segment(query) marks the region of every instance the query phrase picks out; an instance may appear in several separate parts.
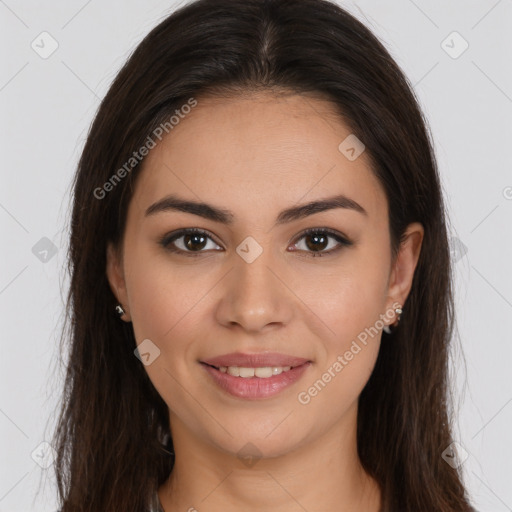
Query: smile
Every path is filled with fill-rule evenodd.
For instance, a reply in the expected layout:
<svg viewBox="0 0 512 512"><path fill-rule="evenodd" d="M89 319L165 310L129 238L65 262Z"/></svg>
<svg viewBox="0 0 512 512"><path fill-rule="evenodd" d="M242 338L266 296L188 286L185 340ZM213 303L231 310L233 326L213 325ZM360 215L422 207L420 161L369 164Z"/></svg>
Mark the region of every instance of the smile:
<svg viewBox="0 0 512 512"><path fill-rule="evenodd" d="M298 381L311 364L308 360L307 362L294 366L275 366L255 367L221 366L217 367L203 362L201 364L217 386L223 391L235 397L247 399L262 399L274 396Z"/></svg>

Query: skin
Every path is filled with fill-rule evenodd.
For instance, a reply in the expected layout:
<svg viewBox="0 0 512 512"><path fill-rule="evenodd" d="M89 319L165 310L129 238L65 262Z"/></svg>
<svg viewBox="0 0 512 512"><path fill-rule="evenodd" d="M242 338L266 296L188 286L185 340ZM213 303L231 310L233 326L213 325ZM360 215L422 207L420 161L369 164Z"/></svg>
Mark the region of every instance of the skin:
<svg viewBox="0 0 512 512"><path fill-rule="evenodd" d="M198 97L198 104L147 156L129 206L126 229L120 251L108 246L107 274L111 288L126 312L122 320L132 322L137 343L149 338L160 350L160 355L144 369L168 406L177 462L169 478L158 490L165 512L195 510L213 512L231 510L330 511L379 511L381 496L377 483L365 473L358 458L356 440L357 400L374 367L381 340L380 330L308 404L301 404L297 397L323 375L349 348L358 335L385 315L394 315L393 303L404 304L409 293L424 234L421 224L410 224L396 262L391 262L387 199L372 171L365 152L351 162L337 148L351 132L326 100L302 95L275 96L268 92L228 98ZM253 400L235 398L218 389L198 361L236 351L251 353L271 351L307 358L313 362L299 381L272 398ZM170 193L232 211L236 219L228 226L190 213L170 211L144 216L146 208ZM341 193L363 205L367 215L343 207L324 211L281 225L273 225L280 210ZM158 239L179 229L196 227L208 232L207 244L195 241L196 257L173 253L158 244ZM331 228L354 243L344 247L331 237L320 247L301 235L306 228ZM264 252L249 264L235 250L248 235L255 239ZM250 442L262 457L249 467L236 453ZM316 258L312 254L338 247L339 251ZM173 244L185 251L186 236ZM385 324L395 323L396 316L386 316Z"/></svg>

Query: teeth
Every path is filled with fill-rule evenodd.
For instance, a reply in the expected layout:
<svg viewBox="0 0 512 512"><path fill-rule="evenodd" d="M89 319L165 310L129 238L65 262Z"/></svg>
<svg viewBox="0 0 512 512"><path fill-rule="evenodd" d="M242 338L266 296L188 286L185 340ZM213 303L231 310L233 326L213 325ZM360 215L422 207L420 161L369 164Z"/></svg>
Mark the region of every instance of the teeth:
<svg viewBox="0 0 512 512"><path fill-rule="evenodd" d="M222 366L218 369L223 373L227 373L232 376L247 378L257 377L260 378L268 378L282 373L290 370L292 366L276 367L266 367L252 368L233 366L225 367L227 366Z"/></svg>

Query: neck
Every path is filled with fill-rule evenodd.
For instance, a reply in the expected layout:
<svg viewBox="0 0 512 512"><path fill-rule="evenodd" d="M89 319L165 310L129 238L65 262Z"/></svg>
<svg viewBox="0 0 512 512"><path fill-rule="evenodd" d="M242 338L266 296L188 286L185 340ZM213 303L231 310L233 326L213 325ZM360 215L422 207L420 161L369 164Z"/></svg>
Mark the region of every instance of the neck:
<svg viewBox="0 0 512 512"><path fill-rule="evenodd" d="M159 488L159 497L165 512L204 510L210 512L243 510L247 512L257 512L279 508L280 512L295 512L300 509L345 512L356 510L375 512L380 510L380 490L376 482L362 468L357 452L356 429L357 405L338 423L313 442L305 442L294 450L278 457L248 460L242 460L235 454L226 452L196 436L173 415L171 421L175 451L175 464L169 479Z"/></svg>

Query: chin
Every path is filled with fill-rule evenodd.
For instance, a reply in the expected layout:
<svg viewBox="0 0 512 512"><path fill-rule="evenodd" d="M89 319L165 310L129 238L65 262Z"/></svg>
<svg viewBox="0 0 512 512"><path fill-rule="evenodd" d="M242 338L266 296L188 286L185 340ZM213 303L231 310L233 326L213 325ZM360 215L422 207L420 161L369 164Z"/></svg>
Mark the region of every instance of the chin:
<svg viewBox="0 0 512 512"><path fill-rule="evenodd" d="M227 430L232 434L232 437L223 431L224 435L219 440L216 436L209 441L219 449L228 453L238 458L243 462L246 460L258 460L262 458L274 458L286 455L294 451L305 441L306 435L290 425L284 428L283 423L276 428L280 420L274 423L272 428L268 429L266 423L264 428L259 425L253 425L251 429L244 426L226 425Z"/></svg>

